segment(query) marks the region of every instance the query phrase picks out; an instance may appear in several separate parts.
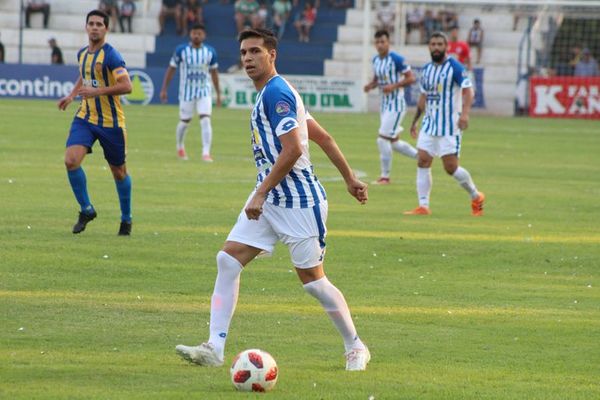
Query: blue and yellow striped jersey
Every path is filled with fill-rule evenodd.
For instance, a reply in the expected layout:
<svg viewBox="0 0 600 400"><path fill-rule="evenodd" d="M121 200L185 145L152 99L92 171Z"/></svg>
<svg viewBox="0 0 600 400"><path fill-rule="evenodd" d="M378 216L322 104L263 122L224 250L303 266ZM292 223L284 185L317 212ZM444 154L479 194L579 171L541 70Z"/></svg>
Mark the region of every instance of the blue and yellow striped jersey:
<svg viewBox="0 0 600 400"><path fill-rule="evenodd" d="M102 48L94 53L88 52L88 46L81 49L77 54L80 73L84 86L101 87L106 87L114 85L119 77L127 73L124 60L120 53L109 44L105 43ZM88 99L82 99L81 104L75 116L95 125L107 128L125 128L125 118L120 98L120 96L109 95L107 96L99 96Z"/></svg>

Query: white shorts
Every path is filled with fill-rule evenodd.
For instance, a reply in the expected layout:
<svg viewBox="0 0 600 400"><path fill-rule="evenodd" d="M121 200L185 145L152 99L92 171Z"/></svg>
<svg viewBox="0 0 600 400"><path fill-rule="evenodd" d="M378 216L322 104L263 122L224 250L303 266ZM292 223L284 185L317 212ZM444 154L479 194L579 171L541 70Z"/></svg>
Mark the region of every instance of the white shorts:
<svg viewBox="0 0 600 400"><path fill-rule="evenodd" d="M397 112L393 111L382 111L380 115L380 122L379 135L394 139L403 131L403 127L401 125L403 119L406 112L405 106L402 111Z"/></svg>
<svg viewBox="0 0 600 400"><path fill-rule="evenodd" d="M180 120L188 120L193 118L195 108L198 115L211 115L212 109L212 99L210 96L207 96L189 101L180 101L179 105L180 111Z"/></svg>
<svg viewBox="0 0 600 400"><path fill-rule="evenodd" d="M417 149L423 150L430 154L433 157L441 157L452 154L459 156L461 147L462 139L460 134L451 136L434 136L423 133L420 133L416 145Z"/></svg>
<svg viewBox="0 0 600 400"><path fill-rule="evenodd" d="M263 212L257 221L248 219L243 208L236 222L226 240L242 243L272 253L278 240L288 247L292 263L295 267L305 269L317 266L323 262L325 251L326 222L328 210L327 200L311 208L284 208L265 202L263 206ZM253 192L248 200L252 198Z"/></svg>

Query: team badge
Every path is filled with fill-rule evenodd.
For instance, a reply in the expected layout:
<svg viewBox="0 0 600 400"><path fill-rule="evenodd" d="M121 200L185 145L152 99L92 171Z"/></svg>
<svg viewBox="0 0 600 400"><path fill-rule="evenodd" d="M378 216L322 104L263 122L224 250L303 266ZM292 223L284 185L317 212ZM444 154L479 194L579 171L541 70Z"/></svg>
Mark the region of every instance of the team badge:
<svg viewBox="0 0 600 400"><path fill-rule="evenodd" d="M276 104L275 109L276 113L281 116L285 116L289 114L290 110L290 106L287 102L283 101L280 101Z"/></svg>

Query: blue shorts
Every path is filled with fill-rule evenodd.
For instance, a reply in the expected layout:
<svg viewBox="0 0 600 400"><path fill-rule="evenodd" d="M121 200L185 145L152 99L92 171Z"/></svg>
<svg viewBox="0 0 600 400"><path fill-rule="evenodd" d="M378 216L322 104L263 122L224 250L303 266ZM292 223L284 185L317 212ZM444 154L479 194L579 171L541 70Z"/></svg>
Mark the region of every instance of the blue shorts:
<svg viewBox="0 0 600 400"><path fill-rule="evenodd" d="M99 141L104 151L105 158L110 165L115 166L120 166L125 163L126 147L126 131L122 128L105 128L90 123L80 118L76 117L73 121L70 129L69 136L66 143L66 147L77 145L82 145L88 147L88 153L92 153L92 147L96 140Z"/></svg>

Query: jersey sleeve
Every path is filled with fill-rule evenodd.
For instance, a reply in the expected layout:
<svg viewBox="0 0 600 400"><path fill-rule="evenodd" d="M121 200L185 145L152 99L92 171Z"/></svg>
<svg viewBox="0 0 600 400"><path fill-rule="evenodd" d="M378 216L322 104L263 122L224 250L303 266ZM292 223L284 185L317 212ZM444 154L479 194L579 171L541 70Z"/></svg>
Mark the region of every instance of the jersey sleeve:
<svg viewBox="0 0 600 400"><path fill-rule="evenodd" d="M453 70L453 81L458 84L462 88L467 88L473 86L471 80L468 76L468 72L464 66L457 61L453 60L452 66Z"/></svg>
<svg viewBox="0 0 600 400"><path fill-rule="evenodd" d="M406 64L405 59L401 56L397 54L393 53L392 54L392 58L394 61L396 67L396 71L397 71L402 74L406 73L411 69L410 65Z"/></svg>
<svg viewBox="0 0 600 400"><path fill-rule="evenodd" d="M209 65L209 69L217 69L218 67L218 62L217 53L215 49L211 47L211 60Z"/></svg>
<svg viewBox="0 0 600 400"><path fill-rule="evenodd" d="M116 79L127 74L126 65L124 60L120 53L113 48L108 55L107 53L107 57L106 64L108 69L112 74L115 79Z"/></svg>
<svg viewBox="0 0 600 400"><path fill-rule="evenodd" d="M265 112L272 128L277 136L280 136L288 133L299 126L297 119L297 106L295 96L287 85L275 85L268 88L264 95L264 100Z"/></svg>
<svg viewBox="0 0 600 400"><path fill-rule="evenodd" d="M427 66L426 64L420 71L418 82L419 84L419 89L420 93L425 94L427 93L425 87L425 81L424 72Z"/></svg>
<svg viewBox="0 0 600 400"><path fill-rule="evenodd" d="M170 66L176 69L181 61L181 59L182 47L180 47L178 46L175 50L170 60L169 65Z"/></svg>

